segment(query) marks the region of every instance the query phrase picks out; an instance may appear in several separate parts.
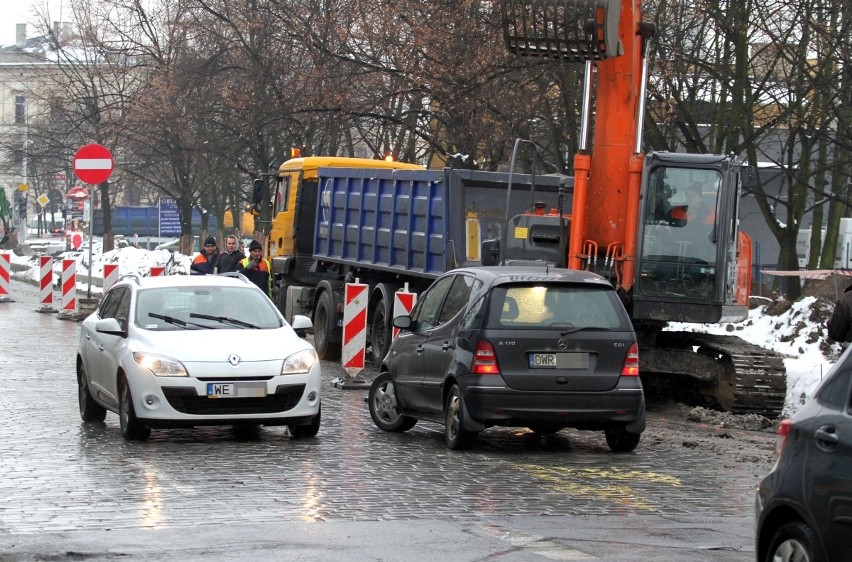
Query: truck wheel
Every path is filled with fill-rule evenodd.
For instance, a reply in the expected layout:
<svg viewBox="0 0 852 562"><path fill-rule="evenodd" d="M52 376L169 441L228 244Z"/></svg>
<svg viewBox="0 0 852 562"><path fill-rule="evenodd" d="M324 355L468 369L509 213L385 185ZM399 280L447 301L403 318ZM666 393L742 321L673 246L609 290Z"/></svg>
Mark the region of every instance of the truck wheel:
<svg viewBox="0 0 852 562"><path fill-rule="evenodd" d="M316 308L313 321L314 329L314 346L320 358L324 360L335 360L339 359L342 351L340 345L334 345L332 337L337 328L335 320L337 315L334 306L333 300L328 291L323 291L320 295Z"/></svg>
<svg viewBox="0 0 852 562"><path fill-rule="evenodd" d="M376 303L371 326L371 334L372 360L375 366L380 366L390 346L392 330L389 324L387 312L387 304L385 300L381 299Z"/></svg>

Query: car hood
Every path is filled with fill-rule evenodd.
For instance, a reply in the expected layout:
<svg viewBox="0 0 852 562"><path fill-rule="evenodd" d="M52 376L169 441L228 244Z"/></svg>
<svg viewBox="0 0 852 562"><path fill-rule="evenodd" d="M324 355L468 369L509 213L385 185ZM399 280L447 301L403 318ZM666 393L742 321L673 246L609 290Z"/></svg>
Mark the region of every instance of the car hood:
<svg viewBox="0 0 852 562"><path fill-rule="evenodd" d="M289 326L276 329L227 329L152 331L139 330L136 334L135 351L145 351L173 358L185 362L213 362L226 361L231 354L237 353L243 361L258 361L281 360L300 350L313 348L308 342L297 336Z"/></svg>

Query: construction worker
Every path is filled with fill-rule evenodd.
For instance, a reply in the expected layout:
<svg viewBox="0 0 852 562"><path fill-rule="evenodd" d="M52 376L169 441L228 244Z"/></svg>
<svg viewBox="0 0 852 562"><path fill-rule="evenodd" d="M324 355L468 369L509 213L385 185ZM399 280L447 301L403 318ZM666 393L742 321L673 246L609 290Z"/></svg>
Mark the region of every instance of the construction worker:
<svg viewBox="0 0 852 562"><path fill-rule="evenodd" d="M196 275L215 274L218 263L219 255L218 248L214 236L208 236L205 240L203 249L194 259L190 267L190 273Z"/></svg>
<svg viewBox="0 0 852 562"><path fill-rule="evenodd" d="M270 262L262 257L262 246L258 241L252 240L249 245L249 256L240 261L237 267L237 271L243 274L254 283L271 298L272 294L272 283L271 266Z"/></svg>

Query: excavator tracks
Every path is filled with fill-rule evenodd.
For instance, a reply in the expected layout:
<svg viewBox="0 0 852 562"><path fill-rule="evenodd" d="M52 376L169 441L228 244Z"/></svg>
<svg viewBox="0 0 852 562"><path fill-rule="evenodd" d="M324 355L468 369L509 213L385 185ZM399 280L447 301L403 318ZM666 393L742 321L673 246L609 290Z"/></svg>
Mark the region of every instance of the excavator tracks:
<svg viewBox="0 0 852 562"><path fill-rule="evenodd" d="M674 391L682 391L687 388L693 393L700 395L724 411L730 411L737 414L757 413L774 419L781 415L786 399L787 378L782 355L749 343L735 336L704 334L688 332L658 332L655 336L655 346L640 346L640 373L655 386L664 386Z"/></svg>

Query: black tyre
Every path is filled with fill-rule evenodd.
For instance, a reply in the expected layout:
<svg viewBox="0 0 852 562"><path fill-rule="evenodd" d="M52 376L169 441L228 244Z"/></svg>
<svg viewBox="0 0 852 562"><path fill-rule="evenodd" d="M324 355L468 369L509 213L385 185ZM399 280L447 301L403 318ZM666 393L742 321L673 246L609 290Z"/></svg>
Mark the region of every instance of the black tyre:
<svg viewBox="0 0 852 562"><path fill-rule="evenodd" d="M389 321L387 310L387 304L385 300L381 298L376 304L373 315L370 340L372 351L372 361L376 367L380 366L390 346L392 330Z"/></svg>
<svg viewBox="0 0 852 562"><path fill-rule="evenodd" d="M786 523L777 529L770 543L765 562L813 562L817 560L814 553L815 538L811 529L803 523L796 521Z"/></svg>
<svg viewBox="0 0 852 562"><path fill-rule="evenodd" d="M125 440L146 440L150 435L151 429L137 418L133 404L132 396L126 379L122 376L119 382L119 417L121 433Z"/></svg>
<svg viewBox="0 0 852 562"><path fill-rule="evenodd" d="M320 295L316 308L313 321L314 331L314 346L320 358L326 360L336 360L340 358L341 352L341 346L333 343L333 336L337 329L336 322L336 318L337 314L334 307L333 299L328 291L323 291Z"/></svg>
<svg viewBox="0 0 852 562"><path fill-rule="evenodd" d="M320 407L309 425L289 425L288 428L290 435L294 438L298 439L315 437L318 433L321 423L321 404Z"/></svg>
<svg viewBox="0 0 852 562"><path fill-rule="evenodd" d="M78 397L80 414L83 421L88 422L103 422L107 413L106 409L96 402L91 394L86 373L81 362L77 367Z"/></svg>
<svg viewBox="0 0 852 562"><path fill-rule="evenodd" d="M605 430L606 441L611 451L616 452L631 452L637 447L641 437L641 433L635 433L629 432L622 426L610 428Z"/></svg>
<svg viewBox="0 0 852 562"><path fill-rule="evenodd" d="M461 450L469 448L476 442L478 436L478 432L470 431L464 428L465 409L464 400L458 385L453 385L450 389L447 396L444 409L445 421L445 440L448 448L455 450Z"/></svg>
<svg viewBox="0 0 852 562"><path fill-rule="evenodd" d="M387 432L403 432L415 427L417 419L399 413L395 391L395 386L388 373L384 372L374 379L368 392L368 400L370 415L376 426Z"/></svg>
<svg viewBox="0 0 852 562"><path fill-rule="evenodd" d="M527 426L530 430L534 432L539 434L546 435L554 434L562 430L565 426L560 424L552 423L532 423Z"/></svg>

